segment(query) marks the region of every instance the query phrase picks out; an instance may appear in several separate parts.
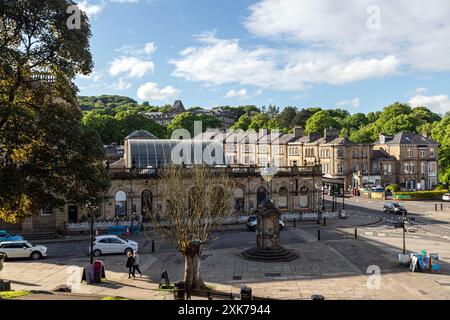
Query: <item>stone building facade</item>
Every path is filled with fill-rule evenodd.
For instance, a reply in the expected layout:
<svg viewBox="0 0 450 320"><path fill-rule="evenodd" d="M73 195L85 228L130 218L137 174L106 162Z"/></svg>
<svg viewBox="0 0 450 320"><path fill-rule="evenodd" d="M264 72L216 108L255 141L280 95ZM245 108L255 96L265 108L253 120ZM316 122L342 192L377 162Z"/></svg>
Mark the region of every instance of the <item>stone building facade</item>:
<svg viewBox="0 0 450 320"><path fill-rule="evenodd" d="M247 165L264 166L269 162L281 167L297 165L306 166L321 166L324 177L343 180L347 189L366 186L381 186L385 187L393 183L398 184L402 190L425 190L432 189L438 184L438 144L427 137L414 133L402 132L392 137L381 135L379 141L372 143L355 143L346 138L339 137L339 130L331 128L324 130L323 136L318 133L310 133L305 135L302 128L295 127L292 134L288 134L275 132L269 133L267 129L263 129L258 132L249 130L245 131L228 132L209 131L196 138L205 140L213 139L224 144L225 155L228 164L234 166Z"/></svg>

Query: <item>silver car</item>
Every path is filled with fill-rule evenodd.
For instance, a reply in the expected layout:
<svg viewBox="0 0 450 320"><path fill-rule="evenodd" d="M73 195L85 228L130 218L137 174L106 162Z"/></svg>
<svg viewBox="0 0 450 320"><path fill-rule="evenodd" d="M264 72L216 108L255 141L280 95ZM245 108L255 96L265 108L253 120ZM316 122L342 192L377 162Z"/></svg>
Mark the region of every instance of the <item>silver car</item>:
<svg viewBox="0 0 450 320"><path fill-rule="evenodd" d="M34 260L38 260L43 258L47 256L47 251L48 251L47 247L40 245L33 245L26 241L11 241L7 242L0 242L0 253L6 255L6 258L30 258Z"/></svg>
<svg viewBox="0 0 450 320"><path fill-rule="evenodd" d="M257 217L255 216L250 216L248 219L247 223L247 227L249 231L256 231L257 227ZM284 223L280 218L279 223L279 228L281 231L285 227Z"/></svg>
<svg viewBox="0 0 450 320"><path fill-rule="evenodd" d="M134 241L130 240L124 240L120 238L115 235L103 235L95 237L95 241L93 247L93 255L96 257L106 254L119 254L124 253L126 254L134 251L138 251L138 243ZM90 246L89 251L90 253Z"/></svg>

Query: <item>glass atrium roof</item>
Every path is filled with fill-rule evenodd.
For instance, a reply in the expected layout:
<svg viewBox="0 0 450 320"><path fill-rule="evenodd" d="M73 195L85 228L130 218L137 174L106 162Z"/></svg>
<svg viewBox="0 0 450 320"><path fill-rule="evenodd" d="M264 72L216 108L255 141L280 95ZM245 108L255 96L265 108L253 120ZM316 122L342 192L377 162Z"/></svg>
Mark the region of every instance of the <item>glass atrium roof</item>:
<svg viewBox="0 0 450 320"><path fill-rule="evenodd" d="M130 167L134 159L137 168L156 168L163 165L174 164L179 165L183 163L186 165L197 164L222 165L226 164L225 156L223 148L223 144L217 141L185 140L166 140L144 139L132 139L127 141L128 145L126 152L127 166Z"/></svg>

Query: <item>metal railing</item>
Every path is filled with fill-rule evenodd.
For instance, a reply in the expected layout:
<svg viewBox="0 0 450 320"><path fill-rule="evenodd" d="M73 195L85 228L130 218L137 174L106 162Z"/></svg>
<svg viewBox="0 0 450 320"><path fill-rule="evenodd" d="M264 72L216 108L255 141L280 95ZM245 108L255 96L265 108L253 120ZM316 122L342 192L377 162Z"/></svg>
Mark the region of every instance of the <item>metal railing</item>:
<svg viewBox="0 0 450 320"><path fill-rule="evenodd" d="M109 174L112 179L120 179L124 180L132 178L135 179L155 179L159 177L162 172L164 172L164 167L159 168L137 168L133 169L129 168L113 168L109 169ZM260 176L261 170L265 167L233 167L211 167L212 172L218 174L227 174L233 177L239 177ZM322 176L322 171L320 166L301 166L303 167L290 166L292 167L285 166L281 167L278 167L278 176Z"/></svg>

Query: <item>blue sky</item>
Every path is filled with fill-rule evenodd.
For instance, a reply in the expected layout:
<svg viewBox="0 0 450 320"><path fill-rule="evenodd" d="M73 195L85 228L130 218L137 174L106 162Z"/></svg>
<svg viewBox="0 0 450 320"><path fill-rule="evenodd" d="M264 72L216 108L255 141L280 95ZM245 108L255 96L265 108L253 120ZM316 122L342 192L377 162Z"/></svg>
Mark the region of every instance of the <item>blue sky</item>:
<svg viewBox="0 0 450 320"><path fill-rule="evenodd" d="M447 0L422 1L406 0L389 1L349 0L339 4L331 0L111 0L83 0L78 4L90 17L92 31L91 48L96 68L90 77L78 77L76 81L82 95L117 94L131 97L141 102L148 101L153 105L162 105L180 98L186 106L214 107L220 105L235 105L254 104L258 106L274 104L282 108L289 105L301 107L317 106L329 108L342 107L353 113L375 111L395 101L408 102L413 106L424 105L439 113L450 111L450 7Z"/></svg>

